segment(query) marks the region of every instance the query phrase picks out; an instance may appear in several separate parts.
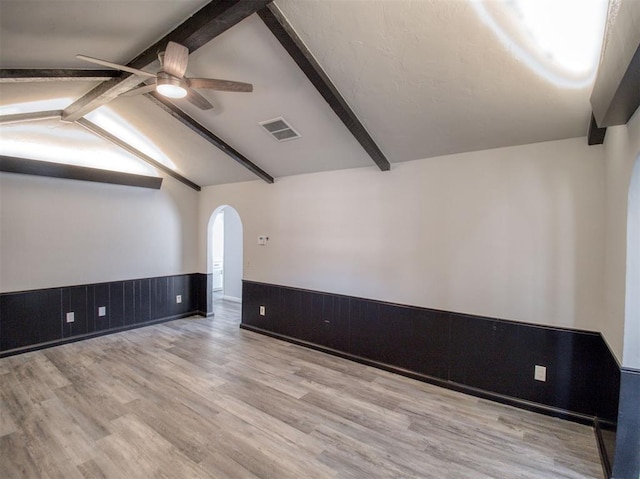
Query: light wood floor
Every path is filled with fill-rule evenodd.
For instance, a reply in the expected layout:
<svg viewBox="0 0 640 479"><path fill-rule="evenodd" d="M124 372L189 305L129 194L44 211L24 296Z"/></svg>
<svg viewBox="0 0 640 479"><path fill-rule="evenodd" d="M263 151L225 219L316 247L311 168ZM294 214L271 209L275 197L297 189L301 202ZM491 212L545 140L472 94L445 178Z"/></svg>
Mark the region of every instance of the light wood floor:
<svg viewBox="0 0 640 479"><path fill-rule="evenodd" d="M460 394L238 329L240 313L238 304L228 303L218 307L215 319L189 318L0 360L0 478L224 478L474 478L603 478L592 429Z"/></svg>

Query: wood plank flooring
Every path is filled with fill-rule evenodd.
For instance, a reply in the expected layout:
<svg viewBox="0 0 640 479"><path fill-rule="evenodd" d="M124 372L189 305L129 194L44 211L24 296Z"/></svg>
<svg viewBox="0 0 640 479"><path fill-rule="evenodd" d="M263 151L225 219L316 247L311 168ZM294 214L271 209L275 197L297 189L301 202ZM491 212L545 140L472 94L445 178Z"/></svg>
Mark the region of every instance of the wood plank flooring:
<svg viewBox="0 0 640 479"><path fill-rule="evenodd" d="M0 360L0 478L439 478L462 479L603 478L592 429L457 393L239 329L240 305L219 301L214 319L190 318L111 335Z"/></svg>

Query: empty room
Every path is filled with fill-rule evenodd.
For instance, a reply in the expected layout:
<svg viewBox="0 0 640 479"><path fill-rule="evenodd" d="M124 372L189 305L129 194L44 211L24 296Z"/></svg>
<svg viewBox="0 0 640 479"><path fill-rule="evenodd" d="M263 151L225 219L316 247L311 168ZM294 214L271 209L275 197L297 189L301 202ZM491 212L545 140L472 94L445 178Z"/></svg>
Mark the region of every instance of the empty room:
<svg viewBox="0 0 640 479"><path fill-rule="evenodd" d="M640 0L0 0L0 478L259 478L640 479Z"/></svg>

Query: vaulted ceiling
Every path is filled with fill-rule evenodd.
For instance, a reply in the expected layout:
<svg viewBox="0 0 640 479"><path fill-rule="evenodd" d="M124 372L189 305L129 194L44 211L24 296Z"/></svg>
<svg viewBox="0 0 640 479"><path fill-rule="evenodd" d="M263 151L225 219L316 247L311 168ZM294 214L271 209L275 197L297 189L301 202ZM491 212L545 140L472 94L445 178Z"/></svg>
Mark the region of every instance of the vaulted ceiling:
<svg viewBox="0 0 640 479"><path fill-rule="evenodd" d="M251 14L190 54L187 76L237 80L254 84L252 93L200 91L215 107L203 112L185 100L171 100L179 111L271 177L364 166L376 167L376 159L349 128L354 126L338 115L264 21L265 14L277 14L337 91L337 100L351 110L376 147L390 164L442 155L587 135L591 111L589 101L602 38L606 1L584 0L572 20L555 20L565 29L592 13L601 20L592 24L591 39L575 43L573 56L588 59L572 69L546 45L518 2L371 0L277 0L264 11ZM7 72L17 69L83 69L100 68L75 58L78 53L126 64L207 5L205 0L156 1L138 0L48 1L0 0L0 68ZM147 96L118 97L85 117L99 125L100 117L115 118L130 131L136 131L154 147L145 153L201 186L257 179L257 175L199 133L188 127ZM63 81L54 77L47 81L0 82L0 114L40 110L62 110L100 84L103 80ZM81 141L80 125L52 120L2 125L2 140L25 141L29 134L42 143ZM298 139L277 143L258 123L283 116L302 136ZM144 68L155 72L159 67L157 61Z"/></svg>

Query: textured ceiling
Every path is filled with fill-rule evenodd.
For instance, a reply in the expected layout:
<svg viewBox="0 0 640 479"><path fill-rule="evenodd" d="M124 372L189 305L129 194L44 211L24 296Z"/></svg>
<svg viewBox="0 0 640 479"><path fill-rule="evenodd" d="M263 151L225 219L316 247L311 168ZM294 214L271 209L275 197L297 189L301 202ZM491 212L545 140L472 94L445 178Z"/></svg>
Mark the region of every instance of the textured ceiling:
<svg viewBox="0 0 640 479"><path fill-rule="evenodd" d="M278 0L278 5L392 162L404 161L454 153L573 137L585 135L590 115L589 97L591 82L580 88L559 87L537 73L483 21L471 2L458 0L440 1L342 1L302 2L295 0ZM580 21L578 15L571 21Z"/></svg>
<svg viewBox="0 0 640 479"><path fill-rule="evenodd" d="M580 136L585 136L590 114L591 81L575 86L555 83L532 69L513 45L507 45L469 2L461 0L425 1L276 0L277 5L337 87L391 163L469 151ZM190 55L188 76L206 76L250 82L254 84L254 93L203 92L216 109L203 112L180 100L176 104L273 177L374 164L258 17L254 14ZM93 68L74 57L78 53L126 63L204 5L206 1L64 1L0 0L0 67L5 68ZM203 186L254 179L255 175L170 117L144 97L122 97L107 106L158 147L185 177ZM92 84L0 84L0 103L7 104L61 97L79 97ZM301 133L302 139L278 143L262 130L258 122L282 116Z"/></svg>
<svg viewBox="0 0 640 479"><path fill-rule="evenodd" d="M110 59L115 62L127 62L144 50L207 3L207 0L160 0L156 1L134 0L0 0L0 60L3 68L87 68L88 64L75 58L75 54L85 50L91 56Z"/></svg>

